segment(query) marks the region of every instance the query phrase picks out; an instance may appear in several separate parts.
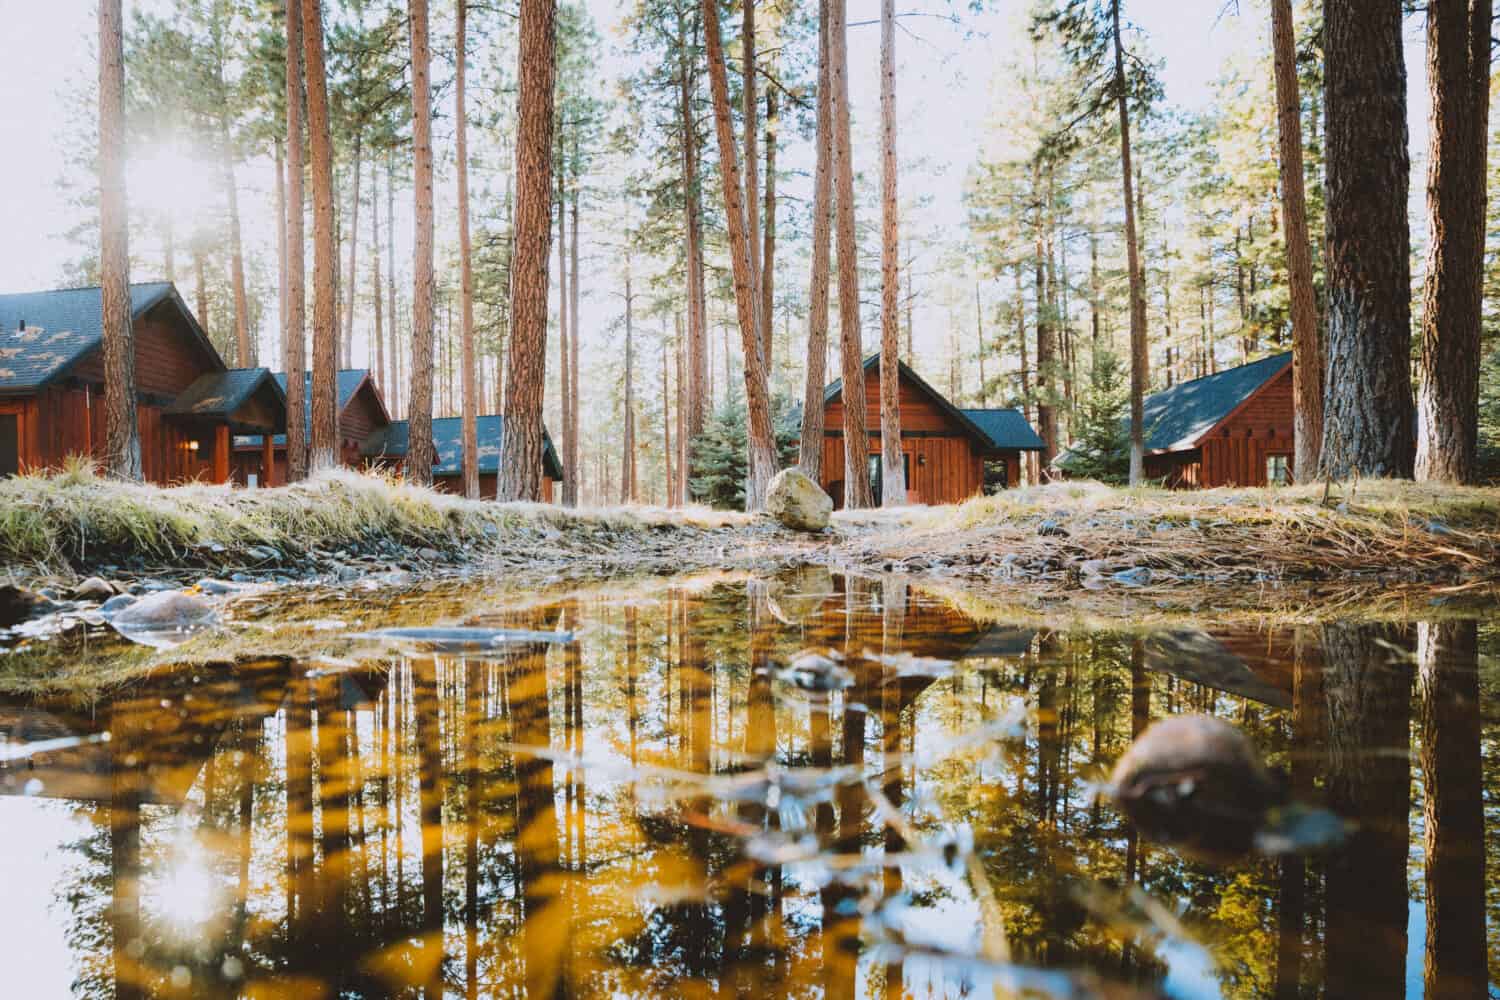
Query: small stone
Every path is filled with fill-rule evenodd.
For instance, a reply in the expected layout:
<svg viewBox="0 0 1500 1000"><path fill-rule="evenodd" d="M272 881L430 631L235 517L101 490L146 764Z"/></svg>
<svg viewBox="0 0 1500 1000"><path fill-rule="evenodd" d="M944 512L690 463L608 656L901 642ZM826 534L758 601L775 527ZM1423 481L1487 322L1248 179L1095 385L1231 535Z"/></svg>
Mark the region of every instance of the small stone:
<svg viewBox="0 0 1500 1000"><path fill-rule="evenodd" d="M103 602L98 608L98 612L107 618L113 615L135 603L137 599L133 596L128 594L119 594Z"/></svg>
<svg viewBox="0 0 1500 1000"><path fill-rule="evenodd" d="M443 554L434 548L428 547L424 547L418 550L417 555L424 560L433 561L439 561L443 559Z"/></svg>
<svg viewBox="0 0 1500 1000"><path fill-rule="evenodd" d="M1443 536L1452 535L1453 531L1441 521L1434 519L1427 521L1425 527L1428 532L1437 535Z"/></svg>
<svg viewBox="0 0 1500 1000"><path fill-rule="evenodd" d="M1112 574L1112 579L1120 585L1130 587L1139 587L1148 585L1151 581L1153 575L1150 567L1133 567Z"/></svg>
<svg viewBox="0 0 1500 1000"><path fill-rule="evenodd" d="M185 628L211 624L219 620L219 615L207 601L181 591L164 591L144 597L117 613L111 623L116 628Z"/></svg>
<svg viewBox="0 0 1500 1000"><path fill-rule="evenodd" d="M117 593L114 586L98 576L90 576L75 586L70 593L71 599L80 601L99 602L106 601Z"/></svg>
<svg viewBox="0 0 1500 1000"><path fill-rule="evenodd" d="M53 610L52 602L40 594L12 584L0 584L0 627L9 627L39 616Z"/></svg>
<svg viewBox="0 0 1500 1000"><path fill-rule="evenodd" d="M212 595L224 595L237 592L239 588L228 582L211 578L205 578L198 581L196 585L201 592Z"/></svg>
<svg viewBox="0 0 1500 1000"><path fill-rule="evenodd" d="M1042 520L1037 529L1037 534L1041 536L1054 537L1069 537L1068 531L1062 527L1061 523L1053 519Z"/></svg>
<svg viewBox="0 0 1500 1000"><path fill-rule="evenodd" d="M1092 559L1086 560L1079 564L1079 570L1082 575L1090 577L1097 577L1103 575L1107 567L1106 561L1102 559Z"/></svg>
<svg viewBox="0 0 1500 1000"><path fill-rule="evenodd" d="M258 562L274 562L279 561L281 557L279 552L275 549L267 546L251 546L246 550L245 554L248 558Z"/></svg>

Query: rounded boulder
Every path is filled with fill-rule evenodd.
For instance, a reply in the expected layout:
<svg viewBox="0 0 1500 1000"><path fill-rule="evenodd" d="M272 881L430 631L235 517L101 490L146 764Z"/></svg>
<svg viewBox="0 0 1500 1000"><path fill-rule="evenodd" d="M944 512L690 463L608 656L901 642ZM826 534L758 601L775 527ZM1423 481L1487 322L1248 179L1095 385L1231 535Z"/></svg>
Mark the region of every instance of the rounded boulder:
<svg viewBox="0 0 1500 1000"><path fill-rule="evenodd" d="M815 481L796 468L788 468L778 473L769 484L767 498L767 511L782 525L798 531L815 532L823 531L829 526L833 505L832 500Z"/></svg>

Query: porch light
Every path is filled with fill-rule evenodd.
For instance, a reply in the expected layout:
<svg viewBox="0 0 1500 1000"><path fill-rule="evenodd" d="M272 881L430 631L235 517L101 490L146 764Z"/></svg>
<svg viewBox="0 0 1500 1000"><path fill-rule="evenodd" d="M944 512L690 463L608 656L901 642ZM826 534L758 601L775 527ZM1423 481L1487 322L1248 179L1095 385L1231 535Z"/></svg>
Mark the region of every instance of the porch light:
<svg viewBox="0 0 1500 1000"><path fill-rule="evenodd" d="M189 450L196 453L200 448L200 442L197 440L190 440L187 445L188 449Z"/></svg>

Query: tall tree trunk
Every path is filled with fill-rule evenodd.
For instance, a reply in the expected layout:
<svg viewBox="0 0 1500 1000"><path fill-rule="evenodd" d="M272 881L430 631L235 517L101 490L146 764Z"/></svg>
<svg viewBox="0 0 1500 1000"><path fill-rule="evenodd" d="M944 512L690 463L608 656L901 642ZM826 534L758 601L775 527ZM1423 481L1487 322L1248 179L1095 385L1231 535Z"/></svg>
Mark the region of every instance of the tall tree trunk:
<svg viewBox="0 0 1500 1000"><path fill-rule="evenodd" d="M386 227L387 277L388 310L390 329L390 359L392 368L389 380L385 387L387 403L392 419L398 419L400 356L399 350L395 255L394 200L394 153L387 151Z"/></svg>
<svg viewBox="0 0 1500 1000"><path fill-rule="evenodd" d="M286 71L285 75L287 130L287 234L286 238L287 278L285 297L287 303L285 369L287 376L287 476L289 483L301 480L307 474L306 393L305 368L306 343L305 328L304 169L302 31L304 0L286 0Z"/></svg>
<svg viewBox="0 0 1500 1000"><path fill-rule="evenodd" d="M753 512L764 509L767 485L775 469L776 455L764 358L760 347L756 287L752 267L754 248L745 229L746 205L741 188L730 111L727 76L716 0L703 0L702 9L707 48L707 57L717 135L738 321L744 355L749 451L746 509Z"/></svg>
<svg viewBox="0 0 1500 1000"><path fill-rule="evenodd" d="M742 33L742 111L744 134L744 209L746 218L752 292L757 303L758 342L763 354L762 362L768 372L769 354L763 347L767 321L759 308L762 277L758 161L758 99L756 73L757 68L755 10L756 0L741 0L743 20Z"/></svg>
<svg viewBox="0 0 1500 1000"><path fill-rule="evenodd" d="M565 185L566 167L560 128L557 145L557 182L558 250L557 259L559 270L559 366L560 411L563 455L567 457L572 447L572 424L571 420L573 388L571 381L571 356L569 348L568 248L566 229L567 206ZM572 469L565 466L562 487L563 506L574 507L573 498Z"/></svg>
<svg viewBox="0 0 1500 1000"><path fill-rule="evenodd" d="M764 210L764 223L760 275L762 346L768 378L774 369L773 358L774 272L776 237L776 215L777 197L776 166L779 118L777 90L768 86L766 94Z"/></svg>
<svg viewBox="0 0 1500 1000"><path fill-rule="evenodd" d="M829 272L831 251L832 145L831 96L829 54L829 0L819 0L818 27L818 72L816 118L816 162L812 225L812 261L810 277L806 376L798 467L815 482L822 482L822 457L824 434L826 364L828 348Z"/></svg>
<svg viewBox="0 0 1500 1000"><path fill-rule="evenodd" d="M98 11L99 39L99 101L100 253L106 438L104 468L111 476L136 481L143 476L135 397L133 319L129 287L128 216L125 171L126 153L124 87L123 23L120 0L100 0Z"/></svg>
<svg viewBox="0 0 1500 1000"><path fill-rule="evenodd" d="M1033 165L1033 190L1036 200L1033 271L1036 307L1036 363L1034 380L1038 431L1044 443L1044 448L1039 458L1039 471L1042 477L1051 478L1051 464L1058 452L1058 432L1053 381L1056 374L1055 341L1050 283L1047 277L1046 214L1040 165Z"/></svg>
<svg viewBox="0 0 1500 1000"><path fill-rule="evenodd" d="M349 254L347 277L343 284L345 300L343 304L343 329L341 341L342 368L353 367L353 334L357 281L357 256L362 168L362 134L357 128L353 139L352 158L352 186L349 223Z"/></svg>
<svg viewBox="0 0 1500 1000"><path fill-rule="evenodd" d="M674 459L672 428L671 386L669 372L667 339L663 335L662 348L662 367L661 371L662 385L661 403L662 407L663 449L663 459L665 479L665 505L669 507L676 506L677 488L673 465Z"/></svg>
<svg viewBox="0 0 1500 1000"><path fill-rule="evenodd" d="M1317 478L1322 437L1323 361L1317 317L1310 242L1305 202L1301 126L1301 104L1296 62L1296 45L1290 0L1271 0L1272 30L1279 144L1280 187L1291 306L1293 357L1294 430L1295 447L1294 470L1297 480L1305 483Z"/></svg>
<svg viewBox="0 0 1500 1000"><path fill-rule="evenodd" d="M521 6L518 63L519 93L517 103L515 241L510 294L511 325L506 388L503 455L498 492L500 500L539 500L543 445L542 410L545 377L552 154L553 137L556 24L556 0L536 0Z"/></svg>
<svg viewBox="0 0 1500 1000"><path fill-rule="evenodd" d="M623 420L620 493L620 503L634 503L636 499L635 453L636 449L635 430L633 311L632 278L628 253L625 259L625 348L623 382Z"/></svg>
<svg viewBox="0 0 1500 1000"><path fill-rule="evenodd" d="M434 453L432 434L433 398L433 356L435 309L435 284L433 264L433 167L428 0L409 0L412 70L414 185L414 225L412 346L410 370L409 442L404 474L409 481L425 485L431 484Z"/></svg>
<svg viewBox="0 0 1500 1000"><path fill-rule="evenodd" d="M978 391L980 406L988 406L989 388L985 362L986 348L984 332L983 311L980 284L976 280L975 285L975 310L977 345L977 352L979 364L979 387Z"/></svg>
<svg viewBox="0 0 1500 1000"><path fill-rule="evenodd" d="M845 465L844 474L844 505L849 508L868 508L874 503L867 468L868 437L862 339L860 329L857 245L856 238L848 84L846 22L846 0L829 0L829 77L831 96L830 110L833 127L833 160L838 271Z"/></svg>
<svg viewBox="0 0 1500 1000"><path fill-rule="evenodd" d="M1120 0L1111 0L1116 98L1121 136L1121 167L1130 305L1130 343L1131 357L1130 402L1131 428L1129 482L1137 486L1144 481L1144 396L1149 380L1149 360L1147 346L1146 309L1137 234L1128 101L1120 21Z"/></svg>
<svg viewBox="0 0 1500 1000"><path fill-rule="evenodd" d="M478 466L477 414L478 400L474 335L473 282L469 211L466 110L466 28L468 0L455 0L455 125L458 214L461 273L461 365L463 476L464 495L471 499L478 499L480 494Z"/></svg>
<svg viewBox="0 0 1500 1000"><path fill-rule="evenodd" d="M285 372L287 345L287 219L287 203L283 141L278 135L273 142L276 173L277 241L278 276L278 315L280 327L277 345L277 367Z"/></svg>
<svg viewBox="0 0 1500 1000"><path fill-rule="evenodd" d="M1484 996L1487 977L1486 963L1484 769L1481 748L1481 717L1477 625L1473 620L1418 625L1418 667L1420 759L1423 782L1426 903L1425 997L1442 999Z"/></svg>
<svg viewBox="0 0 1500 1000"><path fill-rule="evenodd" d="M896 137L895 46L895 21L894 0L881 0L881 92L880 99L882 127L882 323L880 377L882 476L882 506L905 505L907 497L901 435L899 400L900 328L899 215Z"/></svg>
<svg viewBox="0 0 1500 1000"><path fill-rule="evenodd" d="M1429 230L1421 343L1416 471L1420 479L1472 482L1476 474L1478 427L1478 363L1481 347L1487 184L1491 20L1492 0L1436 0L1428 6L1427 64L1431 104L1427 191Z"/></svg>
<svg viewBox="0 0 1500 1000"><path fill-rule="evenodd" d="M236 157L231 129L232 110L228 99L228 90L223 74L224 59L223 12L216 8L212 25L212 43L214 48L216 84L221 103L218 112L219 141L229 218L229 232L236 363L240 367L248 367L253 363L254 353L249 330L242 236L235 165Z"/></svg>
<svg viewBox="0 0 1500 1000"><path fill-rule="evenodd" d="M682 131L681 162L686 238L687 344L688 374L686 396L686 428L689 439L701 433L706 422L708 373L708 351L701 223L702 218L697 127L692 108L693 66L684 17L680 17L678 28L679 74L679 120Z"/></svg>
<svg viewBox="0 0 1500 1000"><path fill-rule="evenodd" d="M383 309L384 289L382 283L380 268L381 247L380 230L378 174L375 158L371 158L371 234L372 298L374 306L374 344L375 384L381 395L385 394L386 373L385 362L385 340L383 324ZM394 325L394 315L391 319Z"/></svg>
<svg viewBox="0 0 1500 1000"><path fill-rule="evenodd" d="M321 7L322 0L303 0L303 24L308 124L314 216L314 285L311 471L316 472L336 467L339 457L336 388L337 344L335 271L336 273L332 163Z"/></svg>
<svg viewBox="0 0 1500 1000"><path fill-rule="evenodd" d="M569 359L570 373L569 381L572 392L567 418L569 423L568 432L569 445L564 457L572 482L571 487L572 505L577 507L579 496L579 480L571 471L579 468L581 396L579 392L580 378L580 324L579 295L580 280L579 259L579 186L575 179L571 193L571 273L569 284L570 355ZM579 162L576 131L574 135L574 162Z"/></svg>
<svg viewBox="0 0 1500 1000"><path fill-rule="evenodd" d="M1414 463L1414 418L1410 376L1410 242L1406 210L1409 174L1400 5L1394 3L1370 4L1353 0L1325 0L1325 40L1327 260L1327 359L1322 460L1325 472L1336 479L1353 474L1410 478Z"/></svg>

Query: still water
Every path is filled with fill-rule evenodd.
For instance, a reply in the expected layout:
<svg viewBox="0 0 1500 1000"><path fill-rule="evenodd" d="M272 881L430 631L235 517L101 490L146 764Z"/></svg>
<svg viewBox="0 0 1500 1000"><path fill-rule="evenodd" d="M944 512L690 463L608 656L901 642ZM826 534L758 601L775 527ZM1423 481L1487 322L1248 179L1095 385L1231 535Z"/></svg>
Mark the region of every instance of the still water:
<svg viewBox="0 0 1500 1000"><path fill-rule="evenodd" d="M261 660L224 668L159 673L102 699L0 699L0 992L15 997L538 997L542 996L1461 997L1500 995L1500 855L1497 620L1181 628L1140 634L995 625L904 582L806 572L773 580L693 580L482 613L460 624L539 633L468 646L449 636L388 638L357 657ZM1338 847L1206 860L1140 837L1100 792L1112 764L1153 719L1186 712L1211 713L1240 727L1297 802L1330 811L1351 825ZM430 625L417 601L404 625Z"/></svg>

